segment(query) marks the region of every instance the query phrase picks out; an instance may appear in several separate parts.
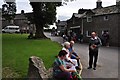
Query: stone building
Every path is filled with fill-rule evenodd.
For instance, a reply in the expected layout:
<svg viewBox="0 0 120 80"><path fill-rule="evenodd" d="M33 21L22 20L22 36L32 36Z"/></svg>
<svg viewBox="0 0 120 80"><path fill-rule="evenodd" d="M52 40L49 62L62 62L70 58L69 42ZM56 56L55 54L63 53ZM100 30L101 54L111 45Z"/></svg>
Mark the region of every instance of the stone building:
<svg viewBox="0 0 120 80"><path fill-rule="evenodd" d="M7 20L4 19L6 18L2 18L2 28L3 28L9 25L15 25L20 26L20 28L21 32L25 33L29 33L29 30L31 26L35 28L33 29L36 30L35 27L35 25L31 22L29 21L27 16L31 16L32 18L32 13L24 13L23 9L21 12L21 13L15 15L15 17L13 21L13 24L9 24L11 23ZM34 32L35 32L36 31L34 31Z"/></svg>
<svg viewBox="0 0 120 80"><path fill-rule="evenodd" d="M14 19L14 23L15 25L19 25L20 26L20 30L25 33L27 33L29 30L28 22L27 17L25 17L24 13L19 13L21 14L16 14L15 18Z"/></svg>
<svg viewBox="0 0 120 80"><path fill-rule="evenodd" d="M61 35L62 37L62 35L65 31L67 27L67 22L66 21L62 21L58 20L57 24L56 22L57 29L57 33L58 31L60 36Z"/></svg>
<svg viewBox="0 0 120 80"><path fill-rule="evenodd" d="M120 1L118 1L117 0L116 5L109 6L105 7L102 7L102 2L103 1L99 0L96 3L96 8L92 9L80 9L79 8L78 13L73 13L73 16L68 20L67 21L67 25L68 29L73 29L73 31L74 31L78 34L83 34L83 40L84 42L88 42L89 40L90 34L92 31L96 31L97 32L99 37L102 38L102 36L101 36L105 30L106 31L109 32L110 38L110 45L115 46L120 46L120 42L118 42L118 35L119 27L118 29L119 25L119 22L117 21L120 21L119 19L120 15Z"/></svg>

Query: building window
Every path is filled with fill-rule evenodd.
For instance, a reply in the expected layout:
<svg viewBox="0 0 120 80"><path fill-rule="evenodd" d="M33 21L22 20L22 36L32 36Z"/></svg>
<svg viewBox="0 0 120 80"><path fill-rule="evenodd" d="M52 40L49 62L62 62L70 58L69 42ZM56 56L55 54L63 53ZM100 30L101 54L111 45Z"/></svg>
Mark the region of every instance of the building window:
<svg viewBox="0 0 120 80"><path fill-rule="evenodd" d="M87 22L92 22L92 17L87 17Z"/></svg>
<svg viewBox="0 0 120 80"><path fill-rule="evenodd" d="M91 32L90 31L86 31L86 37L91 37Z"/></svg>
<svg viewBox="0 0 120 80"><path fill-rule="evenodd" d="M104 32L104 30L102 30L102 35Z"/></svg>
<svg viewBox="0 0 120 80"><path fill-rule="evenodd" d="M108 20L108 16L104 16L104 20Z"/></svg>

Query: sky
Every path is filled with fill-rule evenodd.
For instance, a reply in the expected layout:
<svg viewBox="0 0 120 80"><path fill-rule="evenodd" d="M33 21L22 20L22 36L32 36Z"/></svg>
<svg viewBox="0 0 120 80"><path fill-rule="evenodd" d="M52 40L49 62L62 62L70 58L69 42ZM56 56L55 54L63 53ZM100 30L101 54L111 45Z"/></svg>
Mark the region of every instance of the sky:
<svg viewBox="0 0 120 80"><path fill-rule="evenodd" d="M60 6L62 7L57 8L57 13L58 13L57 17L62 20L64 20L69 19L72 15L74 13L78 13L78 11L80 8L87 9L91 9L96 8L96 1L98 0L77 0L73 2L69 2L68 5ZM116 0L102 0L102 6L104 7L114 5L116 4Z"/></svg>
<svg viewBox="0 0 120 80"><path fill-rule="evenodd" d="M68 2L67 5L65 5L58 7L56 13L57 11L57 16L56 14L57 20L59 20L64 21L71 18L73 13L78 13L78 11L80 8L87 9L91 9L96 8L96 1L98 0L76 0L72 2ZM29 0L16 0L17 12L18 13L22 12L20 11L23 10L25 11L25 13L32 12L32 8L30 4L29 5ZM114 5L116 4L116 0L101 0L102 2L102 6L104 7ZM1 7L1 6L4 2L4 0L0 0L0 9Z"/></svg>

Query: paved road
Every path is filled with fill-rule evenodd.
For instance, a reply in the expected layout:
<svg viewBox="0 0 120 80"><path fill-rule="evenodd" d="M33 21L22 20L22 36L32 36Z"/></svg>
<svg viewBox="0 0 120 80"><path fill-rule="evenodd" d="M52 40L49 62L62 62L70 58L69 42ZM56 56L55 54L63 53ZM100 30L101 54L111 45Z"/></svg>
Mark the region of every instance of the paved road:
<svg viewBox="0 0 120 80"><path fill-rule="evenodd" d="M76 52L80 55L82 65L83 65L82 77L85 78L118 78L118 48L116 47L101 47L99 50L98 62L97 66L97 70L90 69L90 70L87 69L88 65L88 46L87 44L83 44L75 43L74 47ZM51 40L56 41L62 44L63 42L62 38L60 37L50 36L50 35L49 33L45 33L47 37L51 38Z"/></svg>

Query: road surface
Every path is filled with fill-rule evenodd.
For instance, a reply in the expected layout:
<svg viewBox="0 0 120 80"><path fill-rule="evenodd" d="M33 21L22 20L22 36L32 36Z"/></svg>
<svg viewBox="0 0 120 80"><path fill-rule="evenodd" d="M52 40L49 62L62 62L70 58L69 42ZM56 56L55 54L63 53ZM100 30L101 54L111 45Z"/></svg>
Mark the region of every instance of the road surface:
<svg viewBox="0 0 120 80"><path fill-rule="evenodd" d="M74 47L76 52L78 53L81 59L80 59L83 66L83 68L82 75L80 75L84 78L118 78L118 47L100 47L99 52L98 59L97 68L96 68L97 70L90 69L90 70L87 69L88 65L88 44L85 44L75 43ZM45 33L45 35L50 38L51 38L52 41L55 41L61 43L59 44L63 44L63 41L61 37L53 36L50 35L50 33Z"/></svg>

